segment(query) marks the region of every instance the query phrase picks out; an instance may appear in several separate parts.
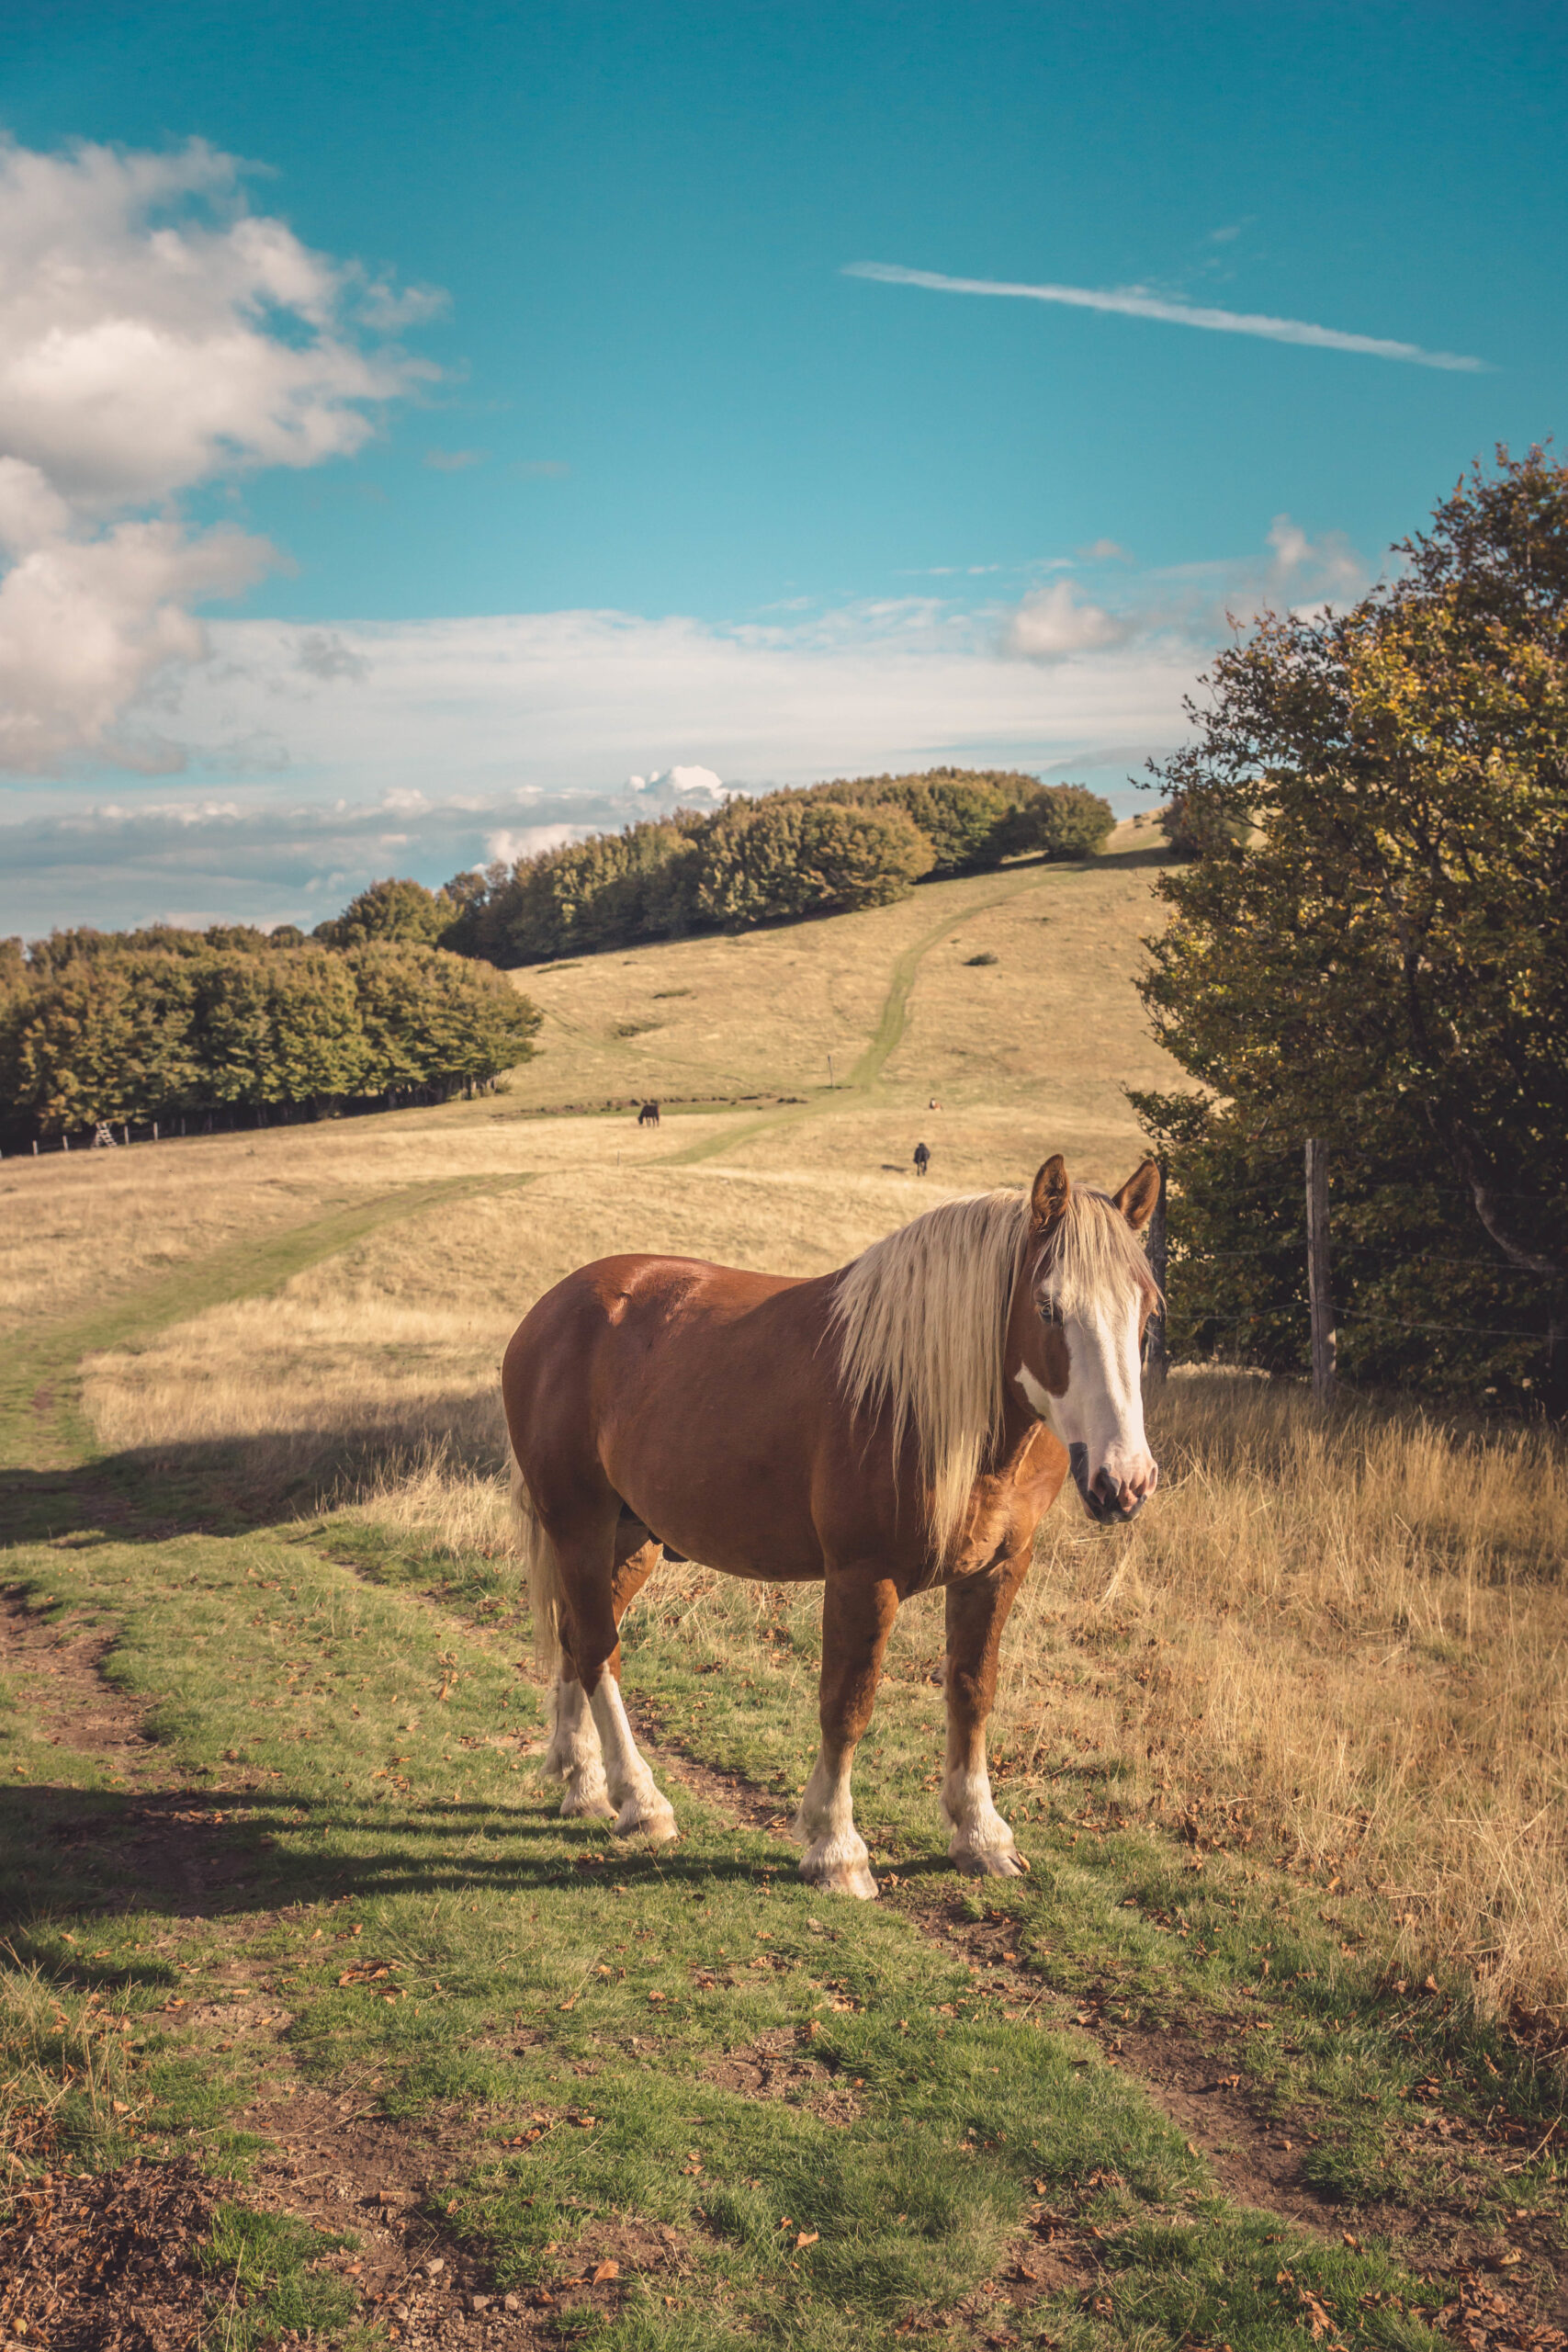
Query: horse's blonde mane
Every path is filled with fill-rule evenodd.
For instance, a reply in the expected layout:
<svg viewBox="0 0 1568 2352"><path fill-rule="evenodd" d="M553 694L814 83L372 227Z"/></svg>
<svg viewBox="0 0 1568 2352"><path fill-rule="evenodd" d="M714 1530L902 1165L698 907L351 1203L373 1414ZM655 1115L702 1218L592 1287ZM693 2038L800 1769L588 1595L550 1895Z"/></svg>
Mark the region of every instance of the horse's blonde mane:
<svg viewBox="0 0 1568 2352"><path fill-rule="evenodd" d="M846 1268L834 1295L832 1313L840 1338L841 1382L852 1411L890 1414L895 1452L913 1425L922 1478L931 1492L931 1539L936 1559L945 1561L957 1537L987 1448L1002 1429L1003 1344L1012 1294L1029 1227L1029 1200L1023 1193L999 1190L944 1203L870 1246ZM1066 1313L1078 1313L1125 1296L1129 1286L1153 1287L1142 1247L1108 1196L1095 1188L1073 1186L1066 1213L1055 1225L1050 1264L1053 1295Z"/></svg>

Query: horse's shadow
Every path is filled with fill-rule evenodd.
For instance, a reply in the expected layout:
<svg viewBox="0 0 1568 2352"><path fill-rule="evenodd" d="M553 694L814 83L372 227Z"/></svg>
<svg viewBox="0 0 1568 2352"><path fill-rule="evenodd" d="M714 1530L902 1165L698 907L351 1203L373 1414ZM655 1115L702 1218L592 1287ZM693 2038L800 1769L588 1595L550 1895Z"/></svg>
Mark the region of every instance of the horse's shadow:
<svg viewBox="0 0 1568 2352"><path fill-rule="evenodd" d="M426 1401L412 1442L407 1422L364 1419L303 1443L296 1430L265 1430L211 1439L173 1441L108 1452L67 1468L0 1467L0 1518L5 1547L39 1544L162 1543L188 1534L237 1535L322 1516L328 1510L370 1500L415 1461L437 1458L455 1474L482 1478L496 1476L505 1456L498 1407L494 1431L476 1435L473 1392L458 1391Z"/></svg>
<svg viewBox="0 0 1568 2352"><path fill-rule="evenodd" d="M563 1828L552 1796L504 1808L477 1803L391 1806L322 1797L293 1788L239 1792L192 1787L145 1793L35 1783L0 1788L0 1853L10 1857L0 1910L0 1934L17 1962L43 1964L51 1977L80 1987L162 1984L169 1973L152 1958L64 1953L51 1920L67 1916L172 1916L210 1921L271 1923L283 1912L319 1905L440 1893L524 1896L599 1879L629 1888L640 1882L691 1889L718 1881L755 1882L756 1860L734 1857L735 1830L718 1842L688 1838L671 1850L612 1845L598 1827ZM336 1833L367 1849L321 1845ZM563 1838L581 1840L577 1851L562 1852ZM493 1850L472 1850L477 1837Z"/></svg>

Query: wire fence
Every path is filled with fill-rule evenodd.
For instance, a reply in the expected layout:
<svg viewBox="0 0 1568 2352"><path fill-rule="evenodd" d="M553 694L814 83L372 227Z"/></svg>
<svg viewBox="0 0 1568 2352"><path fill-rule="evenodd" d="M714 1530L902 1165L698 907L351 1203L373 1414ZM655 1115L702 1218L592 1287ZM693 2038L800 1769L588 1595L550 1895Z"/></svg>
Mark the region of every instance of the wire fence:
<svg viewBox="0 0 1568 2352"><path fill-rule="evenodd" d="M1435 1319L1353 1304L1354 1290L1368 1281L1389 1279L1389 1264L1371 1236L1345 1230L1344 1211L1334 1237L1334 1259L1349 1263L1352 1301L1337 1304L1329 1260L1325 1172L1322 1228L1314 1234L1309 1174L1303 1223L1253 1244L1198 1251L1167 1238L1164 1192L1149 1239L1151 1260L1166 1300L1164 1313L1152 1320L1147 1360L1161 1372L1175 1354L1172 1328L1195 1335L1207 1328L1214 1352L1220 1332L1231 1333L1235 1357L1243 1359L1246 1340L1260 1329L1277 1334L1296 1317L1304 1323L1321 1298L1326 1329L1326 1375L1319 1351L1314 1350L1314 1387L1324 1396L1331 1394L1337 1368L1337 1336L1340 1327L1373 1342L1382 1335L1513 1341L1552 1361L1566 1340L1549 1303L1542 1302L1540 1319L1526 1324ZM1298 1290L1268 1305L1246 1306L1218 1289L1194 1295L1183 1277L1204 1267L1259 1267L1274 1276L1293 1265L1301 1271ZM1498 1258L1423 1253L1422 1271L1489 1275L1499 1285L1529 1285L1540 1300L1540 1279ZM1540 1194L1499 1191L1492 1198L1551 1212L1561 1205ZM1436 1185L1423 1189L1449 1204L1474 1210L1473 1195L1462 1188ZM1356 1203L1357 1215L1365 1217L1366 1204ZM1496 1301L1507 1312L1511 1301Z"/></svg>

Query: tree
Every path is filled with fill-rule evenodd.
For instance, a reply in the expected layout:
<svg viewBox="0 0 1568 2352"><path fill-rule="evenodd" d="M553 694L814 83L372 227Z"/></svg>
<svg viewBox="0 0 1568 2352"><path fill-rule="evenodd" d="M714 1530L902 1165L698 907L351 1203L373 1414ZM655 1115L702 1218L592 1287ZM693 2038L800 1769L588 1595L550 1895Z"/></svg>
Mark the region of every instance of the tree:
<svg viewBox="0 0 1568 2352"><path fill-rule="evenodd" d="M1448 1225L1454 1250L1511 1277L1515 1317L1543 1300L1548 1376L1562 1392L1568 1297L1568 469L1537 451L1461 480L1426 533L1403 545L1405 570L1345 614L1269 616L1215 661L1193 742L1154 773L1173 795L1194 860L1161 878L1174 918L1152 952L1144 991L1162 1041L1216 1097L1188 1149L1234 1153L1247 1136L1292 1149L1309 1132L1330 1140L1353 1195L1379 1168L1426 1199L1425 1233ZM1150 1097L1145 1106L1156 1125L1170 1110ZM1441 1301L1435 1267L1423 1295Z"/></svg>
<svg viewBox="0 0 1568 2352"><path fill-rule="evenodd" d="M375 943L350 952L347 961L355 987L367 1057L364 1084L378 1092L426 1086L444 1090L489 1080L531 1057L542 1015L499 971L442 951Z"/></svg>
<svg viewBox="0 0 1568 2352"><path fill-rule="evenodd" d="M0 1086L9 1105L32 1114L45 1132L59 1132L103 1121L153 1120L189 1102L197 1072L191 1045L194 996L192 967L179 958L157 954L117 956L89 955L69 961L8 998L0 1035Z"/></svg>
<svg viewBox="0 0 1568 2352"><path fill-rule="evenodd" d="M319 943L345 949L375 939L413 944L434 945L455 920L459 910L445 893L434 893L414 879L390 877L374 882L350 902L342 914L318 925L313 935Z"/></svg>
<svg viewBox="0 0 1568 2352"><path fill-rule="evenodd" d="M1020 803L998 826L996 846L1000 854L1042 854L1049 860L1076 860L1099 855L1114 827L1115 817L1109 802L1082 785L1066 784L1052 786L1037 786L1032 795Z"/></svg>

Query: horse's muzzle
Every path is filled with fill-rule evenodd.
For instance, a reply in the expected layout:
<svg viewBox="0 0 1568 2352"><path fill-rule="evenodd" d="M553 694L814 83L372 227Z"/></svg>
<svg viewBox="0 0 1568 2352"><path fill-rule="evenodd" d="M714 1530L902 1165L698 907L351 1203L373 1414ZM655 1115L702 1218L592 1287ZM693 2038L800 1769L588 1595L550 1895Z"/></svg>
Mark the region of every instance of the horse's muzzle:
<svg viewBox="0 0 1568 2352"><path fill-rule="evenodd" d="M1157 1470L1153 1472L1146 1487L1134 1487L1118 1481L1103 1467L1090 1483L1088 1469L1088 1448L1079 1442L1068 1447L1071 1472L1089 1515L1096 1524L1110 1525L1128 1522L1139 1513L1157 1477Z"/></svg>

